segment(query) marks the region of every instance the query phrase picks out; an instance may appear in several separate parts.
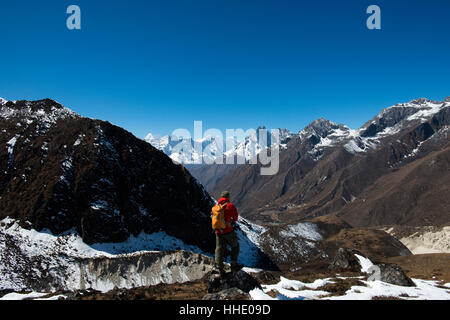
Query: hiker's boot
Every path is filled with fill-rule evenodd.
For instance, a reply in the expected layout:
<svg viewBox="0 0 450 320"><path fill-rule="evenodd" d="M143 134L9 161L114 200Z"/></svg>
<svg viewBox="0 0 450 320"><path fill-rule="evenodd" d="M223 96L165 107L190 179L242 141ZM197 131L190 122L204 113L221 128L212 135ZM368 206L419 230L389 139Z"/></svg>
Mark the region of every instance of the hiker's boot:
<svg viewBox="0 0 450 320"><path fill-rule="evenodd" d="M244 267L243 265L236 262L237 263L232 263L231 266L231 270L232 272L236 272L240 270Z"/></svg>
<svg viewBox="0 0 450 320"><path fill-rule="evenodd" d="M216 263L214 267L213 273L218 273L220 277L224 276L226 274L225 270L223 266L218 266Z"/></svg>

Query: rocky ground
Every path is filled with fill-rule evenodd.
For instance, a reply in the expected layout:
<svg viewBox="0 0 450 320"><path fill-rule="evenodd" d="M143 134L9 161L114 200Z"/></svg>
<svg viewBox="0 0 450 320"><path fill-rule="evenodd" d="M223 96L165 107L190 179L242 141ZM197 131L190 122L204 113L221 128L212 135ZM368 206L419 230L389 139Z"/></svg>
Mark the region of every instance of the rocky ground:
<svg viewBox="0 0 450 320"><path fill-rule="evenodd" d="M254 268L246 268L238 279L218 280L213 273L213 259L194 246L187 245L162 233L141 236L122 243L86 245L77 234L54 235L21 228L15 220L4 219L0 228L0 254L2 258L0 283L1 295L5 299L37 299L109 300L230 299L368 299L384 297L418 297L422 299L443 298L449 299L446 286L450 281L450 277L446 268L449 264L449 254L414 255L399 241L382 230L352 227L336 216L329 215L294 224L261 227L244 219L238 223L238 233L241 245L241 257L243 264ZM369 268L374 264L378 265L381 272L380 281L368 282ZM255 267L261 253L273 263L260 267ZM420 295L410 285L417 285ZM251 288L240 284L253 283Z"/></svg>
<svg viewBox="0 0 450 320"><path fill-rule="evenodd" d="M3 299L44 300L202 300L248 300L255 299L260 300L275 299L280 300L293 299L297 300L312 299L371 299L375 300L432 299L450 299L450 274L445 266L449 266L450 254L440 254L420 255L388 258L384 263L377 264L381 269L381 281L371 281L369 267L373 265L370 260L351 251L344 249L339 249L331 264L312 267L293 272L267 271L246 268L236 273L227 273L224 277L220 277L215 271L209 271L200 279L183 283L161 284L125 289L115 288L106 292L91 289L71 291L58 291L50 294L25 292L18 293L0 292Z"/></svg>

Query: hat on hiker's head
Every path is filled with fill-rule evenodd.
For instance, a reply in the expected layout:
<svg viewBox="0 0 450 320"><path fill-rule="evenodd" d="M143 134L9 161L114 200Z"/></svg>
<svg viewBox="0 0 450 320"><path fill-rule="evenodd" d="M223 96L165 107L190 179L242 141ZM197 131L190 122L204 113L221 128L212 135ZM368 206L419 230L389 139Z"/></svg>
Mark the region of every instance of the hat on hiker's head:
<svg viewBox="0 0 450 320"><path fill-rule="evenodd" d="M228 191L224 191L221 193L221 197L224 198L229 198L230 197L230 193Z"/></svg>

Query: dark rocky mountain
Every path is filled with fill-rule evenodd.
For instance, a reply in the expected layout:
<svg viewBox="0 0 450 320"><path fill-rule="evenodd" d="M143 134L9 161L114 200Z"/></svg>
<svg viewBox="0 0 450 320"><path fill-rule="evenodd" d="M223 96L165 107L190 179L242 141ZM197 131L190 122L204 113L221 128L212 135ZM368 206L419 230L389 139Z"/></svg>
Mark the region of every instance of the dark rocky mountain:
<svg viewBox="0 0 450 320"><path fill-rule="evenodd" d="M418 99L408 103L398 104L384 110L356 131L324 119L314 121L298 134L291 137L286 149L280 152L280 168L278 174L271 176L260 176L259 165L241 165L231 170L213 186L208 186L212 195L217 196L223 190L229 190L243 215L257 222L292 222L332 213L338 215L354 226L372 226L390 224L423 225L438 225L450 223L449 184L450 176L449 163L450 141L448 134L450 123L450 104L447 99L441 102L424 99Z"/></svg>
<svg viewBox="0 0 450 320"><path fill-rule="evenodd" d="M132 235L136 236L142 232L151 233L162 231L210 253L214 246L209 216L212 199L183 166L174 164L169 157L146 142L135 137L125 130L106 122L82 117L54 101L47 99L38 101L0 102L0 219L7 217L20 220L22 225L39 231L46 228L56 235L73 230L80 234L84 242L90 244L102 242L123 242Z"/></svg>

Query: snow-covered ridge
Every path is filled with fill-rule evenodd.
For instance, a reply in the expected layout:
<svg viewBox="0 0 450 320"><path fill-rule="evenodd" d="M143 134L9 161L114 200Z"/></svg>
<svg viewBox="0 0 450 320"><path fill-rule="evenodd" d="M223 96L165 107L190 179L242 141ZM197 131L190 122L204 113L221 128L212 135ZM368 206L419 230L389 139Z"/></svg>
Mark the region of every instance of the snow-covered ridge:
<svg viewBox="0 0 450 320"><path fill-rule="evenodd" d="M260 243L260 235L266 232L266 228L252 223L244 218L243 219L240 215L238 223L238 227L236 231L240 244L240 253L238 258L239 262L249 267L257 266L259 261Z"/></svg>
<svg viewBox="0 0 450 320"><path fill-rule="evenodd" d="M10 107L6 105L6 100L4 103L0 103L0 118L6 119L17 118L24 122L28 124L36 120L41 122L41 123L50 125L56 123L57 119L70 118L77 118L81 116L68 108L62 106L56 102L52 101L53 104L50 108L50 113L45 109L50 107L44 103L47 103L52 100L41 100L39 101L26 101L23 107L17 106L17 102L13 102L14 106Z"/></svg>
<svg viewBox="0 0 450 320"><path fill-rule="evenodd" d="M191 251L203 254L207 254L196 246L186 244L179 239L169 235L162 231L151 234L142 232L137 236L130 236L128 240L120 243L98 243L90 245L84 243L79 234L73 230L68 231L60 235L54 235L48 230L43 230L39 232L33 229L25 229L20 226L18 221L11 218L6 218L1 221L0 232L0 236L6 235L19 239L17 243L24 253L25 251L32 256L39 255L46 253L59 254L63 254L78 258L91 258L106 257L111 258L117 256L131 255L143 252L155 252L171 250L180 250ZM0 245L5 245L3 241Z"/></svg>
<svg viewBox="0 0 450 320"><path fill-rule="evenodd" d="M382 110L370 123L376 123L378 119L383 119L387 122L394 116L400 117L394 127L413 121L425 121L429 119L434 115L444 108L449 107L450 105L450 101L445 100L443 101L437 101L421 98L405 103L400 103ZM368 124L364 125L367 126Z"/></svg>
<svg viewBox="0 0 450 320"><path fill-rule="evenodd" d="M75 231L67 232L61 235L53 235L47 229L40 232L32 229L28 230L21 227L18 222L10 218L6 218L0 222L0 290L7 289L12 289L16 291L41 288L46 292L60 290L74 290L90 288L102 291L112 290L114 286L128 288L144 285L190 281L193 275L202 277L199 270L192 270L192 266L184 271L182 263L176 264L170 261L182 259L183 254L176 250L182 250L206 257L200 249L194 246L187 245L180 240L163 232L158 232L151 234L142 233L136 237L131 236L127 241L120 243L103 243L87 245ZM131 263L123 266L121 271L124 275L111 274L107 272L98 273L116 260L120 262L121 258L127 261L136 261L142 264L140 273L135 271L136 266ZM146 262L138 260L152 255L155 257ZM93 259L98 259L98 263L92 264Z"/></svg>
<svg viewBox="0 0 450 320"><path fill-rule="evenodd" d="M310 140L313 144L312 149L308 151L308 154L316 161L320 160L323 155L323 152L325 148L336 146L349 139L357 136L357 131L353 130L342 124L337 124L332 121L321 118L312 122L297 134L301 141Z"/></svg>
<svg viewBox="0 0 450 320"><path fill-rule="evenodd" d="M17 220L6 218L0 222L0 290L11 289L17 291L43 288L45 292L61 290L74 290L90 288L102 291L109 291L115 287L124 288L153 285L160 283L186 282L201 278L213 265L213 255L205 252L195 246L186 244L181 240L162 231L149 234L142 232L137 236L130 236L126 241L119 243L98 243L89 245L85 243L77 232L73 230L60 235L54 235L48 230L39 231L22 228ZM249 267L257 265L259 249L256 238L266 230L241 218L239 231L237 231L241 246L239 261ZM108 269L115 263L122 267L112 273ZM188 264L182 259L193 260Z"/></svg>
<svg viewBox="0 0 450 320"><path fill-rule="evenodd" d="M372 149L376 149L380 143L381 139L391 136L399 132L404 128L412 123L422 123L429 120L436 114L445 108L450 107L450 97L442 102L421 98L407 103L397 104L382 110L375 118L365 124L361 128L354 130L350 129L344 125L338 125L331 121L323 119L319 119L313 122L299 133L301 139L311 138L311 136L315 136L318 141L309 153L314 156L316 160L320 159L323 148L336 146L342 143L345 150L353 154L365 152ZM373 133L369 130L371 126L374 126Z"/></svg>

